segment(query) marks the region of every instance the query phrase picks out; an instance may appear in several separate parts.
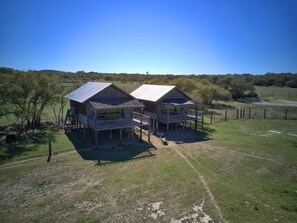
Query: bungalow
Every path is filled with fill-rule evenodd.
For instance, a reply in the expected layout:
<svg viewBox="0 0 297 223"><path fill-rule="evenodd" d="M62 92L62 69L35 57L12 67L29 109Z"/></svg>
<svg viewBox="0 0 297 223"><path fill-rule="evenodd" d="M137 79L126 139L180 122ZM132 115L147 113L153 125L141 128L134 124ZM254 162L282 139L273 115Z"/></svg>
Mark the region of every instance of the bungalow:
<svg viewBox="0 0 297 223"><path fill-rule="evenodd" d="M123 130L128 133L129 137L133 137L135 127L140 127L140 140L142 140L142 128L149 125L150 118L142 114L144 106L141 102L118 87L111 83L88 82L65 96L65 98L70 99L70 108L67 113L65 120L65 130L76 128L81 129L81 126L89 133L93 136L96 146L98 142L98 133L101 131L105 131L112 139L112 131L115 130L119 131L120 135L120 141L122 141Z"/></svg>
<svg viewBox="0 0 297 223"><path fill-rule="evenodd" d="M183 125L183 127L187 125L188 122L193 121L195 122L195 129L197 130L198 113L197 112L197 104L187 95L175 86L163 85L142 85L130 94L140 100L145 106L144 114L148 115L152 119L153 131L159 128L159 123L162 123L166 125L168 131L169 131L171 123L179 123Z"/></svg>

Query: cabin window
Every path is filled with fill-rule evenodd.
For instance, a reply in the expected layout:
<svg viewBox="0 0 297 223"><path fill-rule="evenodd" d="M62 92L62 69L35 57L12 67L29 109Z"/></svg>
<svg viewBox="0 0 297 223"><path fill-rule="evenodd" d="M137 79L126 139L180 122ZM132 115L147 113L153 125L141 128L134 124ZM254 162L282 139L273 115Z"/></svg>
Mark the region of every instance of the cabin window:
<svg viewBox="0 0 297 223"><path fill-rule="evenodd" d="M120 118L124 116L124 109L107 109L109 110L97 111L97 118L102 119L113 119Z"/></svg>
<svg viewBox="0 0 297 223"><path fill-rule="evenodd" d="M169 109L169 114L173 115L176 114L180 114L182 112L182 108L180 107L172 107L170 108ZM167 114L168 108L164 108L163 112Z"/></svg>

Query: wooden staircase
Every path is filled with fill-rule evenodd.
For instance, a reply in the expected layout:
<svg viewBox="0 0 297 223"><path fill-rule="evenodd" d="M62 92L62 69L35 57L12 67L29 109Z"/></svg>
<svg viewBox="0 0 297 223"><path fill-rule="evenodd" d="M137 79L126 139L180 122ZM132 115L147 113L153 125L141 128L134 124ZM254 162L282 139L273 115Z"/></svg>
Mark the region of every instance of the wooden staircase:
<svg viewBox="0 0 297 223"><path fill-rule="evenodd" d="M68 108L64 123L64 129L66 133L67 133L71 132L76 125L77 124L76 121L77 121L76 116L73 110L69 109Z"/></svg>

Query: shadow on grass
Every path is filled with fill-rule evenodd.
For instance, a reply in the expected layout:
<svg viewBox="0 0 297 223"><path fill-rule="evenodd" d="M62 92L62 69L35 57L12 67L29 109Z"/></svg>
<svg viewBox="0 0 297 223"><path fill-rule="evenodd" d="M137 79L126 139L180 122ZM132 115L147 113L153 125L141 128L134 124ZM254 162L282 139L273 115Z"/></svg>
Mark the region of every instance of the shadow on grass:
<svg viewBox="0 0 297 223"><path fill-rule="evenodd" d="M193 131L193 130L189 128L185 131L173 131L167 132L166 131L165 136L168 141L173 141L177 144L188 143L192 143L197 142L206 141L211 139L209 133L205 131Z"/></svg>
<svg viewBox="0 0 297 223"><path fill-rule="evenodd" d="M71 132L66 134L69 139L78 153L84 160L88 160L95 161L97 165L102 165L128 161L139 159L147 158L155 156L152 151L157 149L153 145L143 140L141 144L138 138L134 136L134 139L123 139L123 142L121 144L117 139L107 141L101 140L97 147L93 144L92 140L86 137L82 134L79 134L75 132Z"/></svg>
<svg viewBox="0 0 297 223"><path fill-rule="evenodd" d="M53 132L59 131L50 126L41 126L41 128L37 129L34 134L29 132L28 134L21 131L17 125L11 125L9 126L2 126L0 129L0 163L10 160L18 156L20 157L29 152L38 151L40 145L48 143L49 132L55 133ZM12 143L5 143L5 137L10 134L16 135L16 142ZM52 141L55 142L55 134L51 134L52 136Z"/></svg>

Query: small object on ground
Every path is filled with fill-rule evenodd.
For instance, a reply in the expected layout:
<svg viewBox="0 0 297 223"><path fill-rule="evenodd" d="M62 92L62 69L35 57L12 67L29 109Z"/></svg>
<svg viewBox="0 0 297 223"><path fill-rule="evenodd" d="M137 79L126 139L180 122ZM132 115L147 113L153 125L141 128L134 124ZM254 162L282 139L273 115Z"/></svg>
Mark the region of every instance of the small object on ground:
<svg viewBox="0 0 297 223"><path fill-rule="evenodd" d="M14 134L10 134L6 136L6 144L15 143L17 139L16 135Z"/></svg>
<svg viewBox="0 0 297 223"><path fill-rule="evenodd" d="M163 137L165 136L161 137L161 140L164 145L168 145L168 143L165 137Z"/></svg>
<svg viewBox="0 0 297 223"><path fill-rule="evenodd" d="M160 137L164 137L164 132L162 131L157 130L156 133L157 136Z"/></svg>

